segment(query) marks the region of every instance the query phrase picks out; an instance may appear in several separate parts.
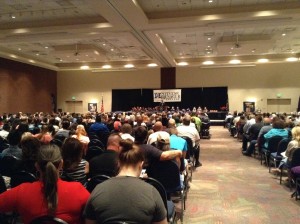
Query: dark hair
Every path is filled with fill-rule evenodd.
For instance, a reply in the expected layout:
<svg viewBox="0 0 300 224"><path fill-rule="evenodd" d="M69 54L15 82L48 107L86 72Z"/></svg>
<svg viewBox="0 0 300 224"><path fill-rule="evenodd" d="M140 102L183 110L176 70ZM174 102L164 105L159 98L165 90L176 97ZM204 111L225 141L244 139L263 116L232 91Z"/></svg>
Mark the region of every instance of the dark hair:
<svg viewBox="0 0 300 224"><path fill-rule="evenodd" d="M21 140L21 133L16 130L11 130L13 131L10 131L7 137L8 143L11 145L15 146L19 144Z"/></svg>
<svg viewBox="0 0 300 224"><path fill-rule="evenodd" d="M62 159L59 147L55 145L42 145L39 151L37 158L37 163L39 166L41 171L41 175L43 184L43 190L44 196L46 200L48 209L48 214L50 215L54 215L57 208L58 202L57 191L57 187L58 173L57 169L59 168L59 164L61 163Z"/></svg>
<svg viewBox="0 0 300 224"><path fill-rule="evenodd" d="M27 136L21 140L20 144L22 151L22 159L25 160L31 160L36 161L37 159L38 152L40 148L41 144L39 140L36 138L32 136Z"/></svg>
<svg viewBox="0 0 300 224"><path fill-rule="evenodd" d="M126 123L122 125L121 128L121 132L124 133L132 134L132 126L130 124Z"/></svg>
<svg viewBox="0 0 300 224"><path fill-rule="evenodd" d="M78 165L82 158L83 154L83 145L78 139L74 138L67 138L64 143L62 147L62 155L64 162L63 169L65 170L72 169Z"/></svg>
<svg viewBox="0 0 300 224"><path fill-rule="evenodd" d="M67 120L63 120L62 123L62 128L64 129L68 129L70 126L70 122Z"/></svg>
<svg viewBox="0 0 300 224"><path fill-rule="evenodd" d="M125 140L121 140L120 142L120 146L121 150L119 155L119 159L120 167L131 165L135 166L136 165L140 162L144 161L144 158L143 153L137 145L133 144L133 143L131 140L127 139Z"/></svg>
<svg viewBox="0 0 300 224"><path fill-rule="evenodd" d="M148 132L145 127L141 126L137 127L134 131L135 142L138 144L144 144L148 134Z"/></svg>
<svg viewBox="0 0 300 224"><path fill-rule="evenodd" d="M279 119L274 122L273 123L273 128L282 129L286 128L285 127L285 122Z"/></svg>

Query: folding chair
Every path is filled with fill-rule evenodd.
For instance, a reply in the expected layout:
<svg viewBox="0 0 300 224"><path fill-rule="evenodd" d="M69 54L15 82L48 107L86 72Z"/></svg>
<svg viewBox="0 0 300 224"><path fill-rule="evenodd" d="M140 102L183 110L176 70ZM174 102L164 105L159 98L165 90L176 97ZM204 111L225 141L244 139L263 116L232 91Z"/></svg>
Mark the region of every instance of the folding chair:
<svg viewBox="0 0 300 224"><path fill-rule="evenodd" d="M59 218L46 215L44 216L43 216L36 218L29 223L31 224L69 224L63 220Z"/></svg>
<svg viewBox="0 0 300 224"><path fill-rule="evenodd" d="M274 164L275 169L277 167L277 163L279 163L282 159L283 158L281 154L281 153L285 151L290 140L291 139L283 139L278 143L277 150L278 151L270 153L269 162L268 161L269 169L269 174L270 172L272 163L273 164Z"/></svg>
<svg viewBox="0 0 300 224"><path fill-rule="evenodd" d="M141 178L141 179L150 184L157 189L157 190L160 194L162 199L163 199L164 204L167 211L167 219L168 223L172 224L175 223L176 212L174 203L171 200L167 200L167 193L163 185L157 180L153 178L149 177L147 178Z"/></svg>
<svg viewBox="0 0 300 224"><path fill-rule="evenodd" d="M282 136L274 136L270 138L268 142L268 148L262 147L261 158L261 165L263 158L265 161L267 166L269 167L269 162L270 154L276 152L277 152L278 145L279 143L283 138Z"/></svg>
<svg viewBox="0 0 300 224"><path fill-rule="evenodd" d="M87 184L86 189L91 193L96 186L101 183L109 179L110 179L110 177L105 175L98 175L94 176L88 180Z"/></svg>

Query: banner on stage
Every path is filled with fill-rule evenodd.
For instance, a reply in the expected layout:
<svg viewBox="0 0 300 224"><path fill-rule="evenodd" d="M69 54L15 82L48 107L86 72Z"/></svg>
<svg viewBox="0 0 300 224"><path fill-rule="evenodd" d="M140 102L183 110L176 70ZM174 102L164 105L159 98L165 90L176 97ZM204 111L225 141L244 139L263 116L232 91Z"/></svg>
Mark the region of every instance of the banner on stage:
<svg viewBox="0 0 300 224"><path fill-rule="evenodd" d="M165 89L163 90L153 90L153 102L181 102L181 89Z"/></svg>

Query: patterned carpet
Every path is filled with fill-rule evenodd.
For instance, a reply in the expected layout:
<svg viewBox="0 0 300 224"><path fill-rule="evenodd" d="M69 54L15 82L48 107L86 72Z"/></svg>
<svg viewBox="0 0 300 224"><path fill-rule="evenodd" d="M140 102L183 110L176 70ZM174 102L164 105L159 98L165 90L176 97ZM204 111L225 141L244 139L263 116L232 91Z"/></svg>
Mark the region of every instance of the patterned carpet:
<svg viewBox="0 0 300 224"><path fill-rule="evenodd" d="M279 178L274 175L269 173L267 167L260 165L260 160L250 157L241 155L241 142L234 138L230 137L228 130L220 126L213 126L210 131L212 135L211 140L201 139L201 162L204 164L193 173L193 179L188 195L183 223L188 224L270 224L291 224L300 223L300 201L296 201L290 197L291 193L290 189L284 185L279 185Z"/></svg>

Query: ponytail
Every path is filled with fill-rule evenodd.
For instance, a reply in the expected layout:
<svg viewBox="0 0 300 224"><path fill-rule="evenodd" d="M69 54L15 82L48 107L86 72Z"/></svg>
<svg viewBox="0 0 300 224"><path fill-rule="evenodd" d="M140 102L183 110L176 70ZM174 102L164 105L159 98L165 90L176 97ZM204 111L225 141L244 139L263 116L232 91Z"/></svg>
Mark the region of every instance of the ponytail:
<svg viewBox="0 0 300 224"><path fill-rule="evenodd" d="M43 145L40 150L38 157L38 161L37 161L40 167L41 171L43 186L43 191L44 197L46 201L48 209L48 215L54 216L57 208L58 203L57 188L58 174L58 170L57 170L62 159L59 147L55 145Z"/></svg>

